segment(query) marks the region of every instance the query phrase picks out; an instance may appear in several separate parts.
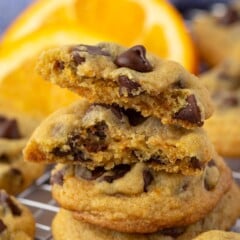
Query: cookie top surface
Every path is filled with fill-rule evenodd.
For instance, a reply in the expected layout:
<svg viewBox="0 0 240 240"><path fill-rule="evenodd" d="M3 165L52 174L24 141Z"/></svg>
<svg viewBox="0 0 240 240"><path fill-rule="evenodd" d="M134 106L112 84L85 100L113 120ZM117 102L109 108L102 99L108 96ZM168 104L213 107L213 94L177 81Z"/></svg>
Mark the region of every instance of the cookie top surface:
<svg viewBox="0 0 240 240"><path fill-rule="evenodd" d="M112 228L118 231L135 232L153 232L159 229L179 226L189 224L195 222L203 217L210 211L211 211L220 199L224 192L228 190L231 180L231 176L230 172L221 159L216 155L203 172L196 176L186 176L179 174L169 174L162 171L158 172L152 170L142 163L137 163L132 166L126 165L120 165L109 171L101 171L101 169L97 169L90 171L80 166L68 165L58 165L52 174L52 190L53 196L63 208L79 212L80 218L95 224L106 227ZM158 207L163 205L164 201L164 207Z"/></svg>
<svg viewBox="0 0 240 240"><path fill-rule="evenodd" d="M83 45L69 46L58 48L48 50L42 54L37 65L37 69L44 78L63 87L68 88L87 98L92 102L111 104L116 103L123 107L128 108L131 106L138 111L141 111L144 116L155 116L161 119L161 121L167 124L175 124L190 128L201 126L205 120L212 114L212 105L207 91L201 84L196 77L190 74L181 66L176 62L162 60L146 51L144 47L139 45L128 49L112 43L101 43L95 46Z"/></svg>
<svg viewBox="0 0 240 240"><path fill-rule="evenodd" d="M240 240L240 234L238 233L232 232L228 232L216 230L211 230L213 231L210 231L203 233L195 238L193 239L196 240L230 240L228 239L235 240Z"/></svg>
<svg viewBox="0 0 240 240"><path fill-rule="evenodd" d="M4 190L0 190L0 238L5 240L10 239L14 239L13 236L19 236L19 240L20 239L24 239L23 236L28 236L30 240L34 238L35 228L35 222L33 217L31 213L26 207L21 204L13 197L7 194Z"/></svg>
<svg viewBox="0 0 240 240"><path fill-rule="evenodd" d="M224 196L213 210L203 219L193 224L183 227L177 227L168 229L164 229L156 233L148 234L130 234L117 232L86 223L75 219L72 212L68 211L64 209L60 209L60 211L54 219L52 224L52 228L54 239L59 240L64 240L69 237L73 240L83 240L87 239L106 240L116 240L114 239L123 240L171 240L175 239L180 240L188 240L193 238L202 232L207 231L211 229L221 229L223 230L230 227L234 222L238 216L237 216L236 212L239 212L239 206L237 203L240 198L240 194L238 189L236 185L234 184L229 192ZM238 234L225 233L227 234L234 236ZM215 232L209 236L215 236ZM207 235L208 238L208 234L203 234L203 236ZM225 218L229 215L229 219ZM202 240L206 238L198 238ZM217 237L219 235L217 232Z"/></svg>
<svg viewBox="0 0 240 240"><path fill-rule="evenodd" d="M164 170L168 172L181 172L188 175L195 174L202 170L208 161L212 160L213 150L212 145L204 131L200 128L190 130L169 125L163 125L160 120L154 117L145 118L140 113L130 109L126 110L116 105L91 104L85 100L80 100L70 106L60 110L47 118L36 130L29 141L24 151L25 159L30 161L41 162L58 162L74 164L79 164L92 169L96 167L112 168L116 165L125 163L144 162L156 170Z"/></svg>

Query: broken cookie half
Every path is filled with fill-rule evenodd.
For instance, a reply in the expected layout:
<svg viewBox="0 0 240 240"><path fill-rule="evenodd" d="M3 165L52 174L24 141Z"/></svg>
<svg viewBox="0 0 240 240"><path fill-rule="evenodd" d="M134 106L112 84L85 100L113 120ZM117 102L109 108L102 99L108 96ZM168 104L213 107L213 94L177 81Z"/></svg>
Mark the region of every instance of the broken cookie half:
<svg viewBox="0 0 240 240"><path fill-rule="evenodd" d="M180 172L186 175L192 175L201 171L212 158L213 152L213 148L204 131L200 128L191 130L180 127L168 125L163 125L160 120L154 117L144 117L133 109L124 109L117 105L95 104L91 104L87 101L82 99L70 106L62 109L49 116L36 130L25 148L24 152L26 160L37 162L59 162L71 164L81 165L90 169L101 167L105 169L112 169L115 165L124 164L130 164L138 162L144 162L152 169L175 173Z"/></svg>
<svg viewBox="0 0 240 240"><path fill-rule="evenodd" d="M109 104L109 105L116 104L126 109L132 108L140 112L145 117L153 116L159 118L163 124L172 124L182 126L186 128L195 128L203 125L205 119L210 117L213 110L208 92L196 77L187 72L182 66L175 62L163 60L146 52L144 46L138 45L128 49L112 43L101 43L95 46L84 45L68 46L59 48L51 49L43 53L40 58L37 67L39 72L45 79L65 88L68 88L87 98L91 102Z"/></svg>

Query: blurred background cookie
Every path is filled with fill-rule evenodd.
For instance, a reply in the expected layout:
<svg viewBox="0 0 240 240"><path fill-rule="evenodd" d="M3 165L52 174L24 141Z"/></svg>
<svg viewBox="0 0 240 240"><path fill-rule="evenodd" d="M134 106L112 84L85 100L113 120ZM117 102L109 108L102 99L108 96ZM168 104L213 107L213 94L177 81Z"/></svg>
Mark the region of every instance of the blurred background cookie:
<svg viewBox="0 0 240 240"><path fill-rule="evenodd" d="M44 166L40 164L29 163L24 161L23 158L22 152L31 133L39 122L38 120L29 117L23 114L18 113L13 109L11 109L7 106L1 106L0 111L0 188L5 189L8 193L13 194L17 194L21 192L30 185L39 177L41 176L44 170Z"/></svg>

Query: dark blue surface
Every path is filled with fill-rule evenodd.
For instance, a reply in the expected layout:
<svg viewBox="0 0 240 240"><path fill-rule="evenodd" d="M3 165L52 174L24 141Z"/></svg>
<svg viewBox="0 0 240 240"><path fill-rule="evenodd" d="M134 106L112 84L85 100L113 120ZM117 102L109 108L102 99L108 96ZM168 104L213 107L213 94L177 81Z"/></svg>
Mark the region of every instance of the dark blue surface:
<svg viewBox="0 0 240 240"><path fill-rule="evenodd" d="M30 3L34 1L32 0L0 0L0 34L2 33L15 17Z"/></svg>

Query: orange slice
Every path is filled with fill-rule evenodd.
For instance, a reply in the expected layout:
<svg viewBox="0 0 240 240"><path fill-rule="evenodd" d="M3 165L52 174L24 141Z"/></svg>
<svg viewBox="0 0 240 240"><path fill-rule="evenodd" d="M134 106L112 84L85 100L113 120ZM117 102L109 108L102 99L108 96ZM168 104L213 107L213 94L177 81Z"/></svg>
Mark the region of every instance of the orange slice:
<svg viewBox="0 0 240 240"><path fill-rule="evenodd" d="M57 31L65 30L65 26L77 26L76 30L85 28L89 30L90 36L99 33L107 40L117 42L124 45L129 46L137 44L144 44L148 50L162 57L175 60L179 62L189 70L194 72L196 64L194 50L192 42L184 25L182 18L174 8L166 0L117 0L119 1L108 0L38 0L25 11L11 26L6 32L2 40L2 46L6 43L13 42L13 43L30 34L36 34L44 28L53 28Z"/></svg>
<svg viewBox="0 0 240 240"><path fill-rule="evenodd" d="M64 44L75 44L81 42L91 44L96 44L99 40L99 36L95 37L87 32L79 29L75 32L75 27L70 28L66 26L66 30L57 32L50 29L44 29L28 36L12 44L5 44L0 53L0 79L0 101L7 101L17 109L28 113L36 117L43 117L60 107L68 104L80 97L70 91L65 89L62 89L43 80L34 70L37 59L38 56L43 49Z"/></svg>

